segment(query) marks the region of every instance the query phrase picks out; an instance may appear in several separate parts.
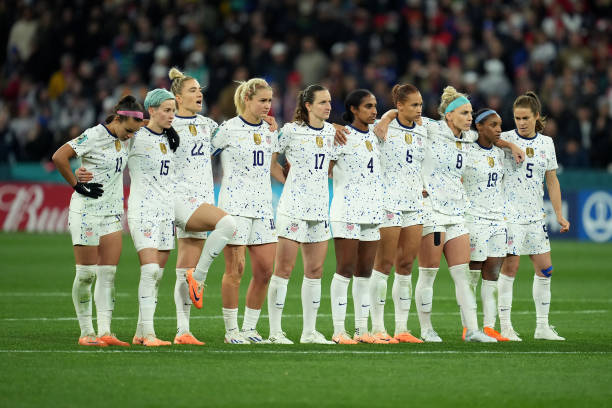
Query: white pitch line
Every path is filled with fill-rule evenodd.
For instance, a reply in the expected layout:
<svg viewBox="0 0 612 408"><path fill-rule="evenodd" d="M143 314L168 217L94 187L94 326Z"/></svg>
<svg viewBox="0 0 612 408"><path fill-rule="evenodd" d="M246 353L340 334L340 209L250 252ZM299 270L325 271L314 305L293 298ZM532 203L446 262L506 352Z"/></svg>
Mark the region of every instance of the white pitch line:
<svg viewBox="0 0 612 408"><path fill-rule="evenodd" d="M0 321L8 322L19 321L70 321L77 320L76 317L32 317L28 318L0 318ZM612 310L558 310L554 311L550 311L550 314L603 314L612 312ZM189 318L193 320L223 319L223 316L219 315L207 315L193 316L193 315ZM457 312L432 312L432 315L437 316L453 316L459 314L458 310ZM111 319L116 320L131 320L136 318L138 316L118 316ZM514 311L512 315L533 315L534 311ZM156 316L155 320L175 320L176 316ZM303 316L300 314L283 314L283 318L299 318ZM331 317L331 314L319 313L317 317ZM260 318L268 318L268 314L262 314ZM385 313L386 316L394 316L394 313ZM354 316L354 313L347 313L346 316ZM92 320L96 320L95 316Z"/></svg>

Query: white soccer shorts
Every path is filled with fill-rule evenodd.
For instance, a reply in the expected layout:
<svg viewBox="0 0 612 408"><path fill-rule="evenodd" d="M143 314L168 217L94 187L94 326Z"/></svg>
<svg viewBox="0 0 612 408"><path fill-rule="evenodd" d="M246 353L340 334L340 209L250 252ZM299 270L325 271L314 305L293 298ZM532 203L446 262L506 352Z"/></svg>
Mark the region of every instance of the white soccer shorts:
<svg viewBox="0 0 612 408"><path fill-rule="evenodd" d="M379 224L363 224L340 222L331 221L331 229L333 238L337 238L354 239L362 241L376 241L380 239Z"/></svg>
<svg viewBox="0 0 612 408"><path fill-rule="evenodd" d="M550 245L547 228L543 219L529 224L508 224L508 237L507 241L508 249L508 254L517 255L532 255L550 252Z"/></svg>
<svg viewBox="0 0 612 408"><path fill-rule="evenodd" d="M423 210L418 210L416 211L400 211L396 212L386 211L385 217L383 223L379 226L380 228L393 227L399 227L403 228L416 225L423 225Z"/></svg>
<svg viewBox="0 0 612 408"><path fill-rule="evenodd" d="M174 249L174 245L175 229L174 220L165 219L159 220L150 220L138 218L128 218L128 224L133 241L137 252L146 248L151 248L159 250L170 250Z"/></svg>
<svg viewBox="0 0 612 408"><path fill-rule="evenodd" d="M100 237L122 230L121 215L117 215L99 216L69 211L68 223L73 245L95 246L99 246Z"/></svg>
<svg viewBox="0 0 612 408"><path fill-rule="evenodd" d="M277 214L276 220L277 222L277 226L278 236L300 243L313 243L326 241L330 239L331 235L329 221L309 220L296 219L282 214Z"/></svg>
<svg viewBox="0 0 612 408"><path fill-rule="evenodd" d="M507 242L507 229L504 222L491 221L490 223L474 223L468 222L466 225L469 231L471 252L470 260L478 262L484 261L489 257L505 257L508 251Z"/></svg>
<svg viewBox="0 0 612 408"><path fill-rule="evenodd" d="M258 245L270 243L274 243L278 241L276 231L276 227L274 219L244 217L233 215L237 227L235 236L228 242L228 245Z"/></svg>

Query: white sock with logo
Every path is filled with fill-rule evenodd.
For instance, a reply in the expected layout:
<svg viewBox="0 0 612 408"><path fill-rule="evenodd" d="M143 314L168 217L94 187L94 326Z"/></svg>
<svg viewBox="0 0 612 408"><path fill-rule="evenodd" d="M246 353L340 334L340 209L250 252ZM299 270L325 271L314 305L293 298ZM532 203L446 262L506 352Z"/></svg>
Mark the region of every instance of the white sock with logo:
<svg viewBox="0 0 612 408"><path fill-rule="evenodd" d="M311 279L304 276L301 291L301 295L303 314L303 333L307 334L316 331L316 322L318 310L320 306L321 296L321 279Z"/></svg>
<svg viewBox="0 0 612 408"><path fill-rule="evenodd" d="M115 292L114 283L116 271L116 265L97 265L97 277L94 292L94 298L96 306L98 331L99 336L110 335L111 333L111 321L115 303Z"/></svg>
<svg viewBox="0 0 612 408"><path fill-rule="evenodd" d="M242 328L243 331L255 330L257 325L261 310L259 309L252 309L245 306L245 310Z"/></svg>
<svg viewBox="0 0 612 408"><path fill-rule="evenodd" d="M236 224L234 218L230 215L226 215L217 222L214 230L209 233L205 243L193 275L194 279L200 282L205 282L209 268L214 259L220 254L226 245L233 236L236 231Z"/></svg>
<svg viewBox="0 0 612 408"><path fill-rule="evenodd" d="M335 273L332 280L330 291L332 316L334 331L334 335L345 332L345 324L347 304L348 287L351 279L342 276L337 273Z"/></svg>
<svg viewBox="0 0 612 408"><path fill-rule="evenodd" d="M155 338L154 324L153 322L156 305L156 297L157 275L160 269L158 264L146 264L141 266L141 273L138 291L140 314L141 319L140 323L142 328L142 337Z"/></svg>
<svg viewBox="0 0 612 408"><path fill-rule="evenodd" d="M268 289L268 310L270 331L270 335L274 335L282 332L282 315L286 298L287 288L289 280L276 275L272 275Z"/></svg>
<svg viewBox="0 0 612 408"><path fill-rule="evenodd" d="M497 285L497 281L492 281L483 279L481 287L481 296L484 316L483 321L483 326L486 327L495 328L496 319L497 315L497 304L496 299Z"/></svg>
<svg viewBox="0 0 612 408"><path fill-rule="evenodd" d="M395 335L408 331L407 324L412 298L412 275L400 275L396 271L392 288L392 296L394 304L395 314Z"/></svg>
<svg viewBox="0 0 612 408"><path fill-rule="evenodd" d="M551 277L541 277L534 274L532 293L536 310L536 322L538 327L548 327L549 323L548 319L551 299Z"/></svg>
<svg viewBox="0 0 612 408"><path fill-rule="evenodd" d="M415 289L415 304L418 314L421 329L421 333L428 329L432 329L431 316L433 296L433 284L439 268L427 268L419 267L419 274Z"/></svg>
<svg viewBox="0 0 612 408"><path fill-rule="evenodd" d="M353 279L352 291L355 315L355 334L358 336L368 332L368 320L371 303L369 287L370 283L370 278L366 277L355 277Z"/></svg>
<svg viewBox="0 0 612 408"><path fill-rule="evenodd" d="M96 274L97 265L76 265L76 273L72 288L72 298L81 332L80 338L81 337L90 335L95 336L95 331L93 327L92 318L91 286L95 278Z"/></svg>
<svg viewBox="0 0 612 408"><path fill-rule="evenodd" d="M515 278L500 274L498 281L498 309L501 329L512 327L511 318L511 312L513 296L513 285Z"/></svg>
<svg viewBox="0 0 612 408"><path fill-rule="evenodd" d="M476 300L473 292L470 287L469 280L469 268L468 264L460 264L449 267L450 273L455 285L456 298L458 303L462 319L468 332L474 331L478 330L476 307Z"/></svg>
<svg viewBox="0 0 612 408"><path fill-rule="evenodd" d="M222 308L222 312L226 333L229 333L238 331L238 308L232 308L234 309L226 308Z"/></svg>
<svg viewBox="0 0 612 408"><path fill-rule="evenodd" d="M372 333L384 332L386 331L384 323L384 309L386 301L388 275L386 275L376 270L373 270L370 280L369 294L371 302L371 307L370 311L372 323Z"/></svg>
<svg viewBox="0 0 612 408"><path fill-rule="evenodd" d="M186 280L186 274L187 268L176 268L176 280L174 292L174 297L177 319L177 337L190 332L190 312L192 303L189 294L188 284Z"/></svg>

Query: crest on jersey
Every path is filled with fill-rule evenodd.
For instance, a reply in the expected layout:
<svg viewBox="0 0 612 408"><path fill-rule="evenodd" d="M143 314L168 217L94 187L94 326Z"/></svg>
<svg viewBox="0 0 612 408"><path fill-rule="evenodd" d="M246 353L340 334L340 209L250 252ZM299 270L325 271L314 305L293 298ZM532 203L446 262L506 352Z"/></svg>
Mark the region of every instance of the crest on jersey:
<svg viewBox="0 0 612 408"><path fill-rule="evenodd" d="M487 160L490 167L494 167L495 161L494 163L494 158L492 157L487 157Z"/></svg>
<svg viewBox="0 0 612 408"><path fill-rule="evenodd" d="M195 136L197 135L197 129L195 125L191 124L187 127L189 127L189 130L192 135Z"/></svg>
<svg viewBox="0 0 612 408"><path fill-rule="evenodd" d="M272 140L270 135L267 135L266 138L266 142L267 144L271 144L271 140Z"/></svg>
<svg viewBox="0 0 612 408"><path fill-rule="evenodd" d="M87 139L87 135L85 134L83 134L79 137L78 137L76 141L77 145L79 145L86 141Z"/></svg>
<svg viewBox="0 0 612 408"><path fill-rule="evenodd" d="M408 133L405 133L405 142L408 144L412 144L413 140L412 135Z"/></svg>
<svg viewBox="0 0 612 408"><path fill-rule="evenodd" d="M320 148L324 147L323 146L323 138L320 136L316 136L316 145Z"/></svg>
<svg viewBox="0 0 612 408"><path fill-rule="evenodd" d="M115 147L117 152L121 151L121 142L119 140L115 140Z"/></svg>
<svg viewBox="0 0 612 408"><path fill-rule="evenodd" d="M254 133L253 136L254 143L257 145L260 145L262 140L261 137L261 135L257 133Z"/></svg>
<svg viewBox="0 0 612 408"><path fill-rule="evenodd" d="M160 143L159 145L160 147L160 151L163 153L161 154L166 154L167 152L167 148L165 144L164 143Z"/></svg>
<svg viewBox="0 0 612 408"><path fill-rule="evenodd" d="M372 143L368 140L366 140L365 143L367 150L371 152L373 149Z"/></svg>
<svg viewBox="0 0 612 408"><path fill-rule="evenodd" d="M461 142L457 141L456 140L456 145L457 149L461 150L462 149L461 144Z"/></svg>
<svg viewBox="0 0 612 408"><path fill-rule="evenodd" d="M534 149L531 147L527 147L526 150L526 155L530 158L532 158L534 155Z"/></svg>

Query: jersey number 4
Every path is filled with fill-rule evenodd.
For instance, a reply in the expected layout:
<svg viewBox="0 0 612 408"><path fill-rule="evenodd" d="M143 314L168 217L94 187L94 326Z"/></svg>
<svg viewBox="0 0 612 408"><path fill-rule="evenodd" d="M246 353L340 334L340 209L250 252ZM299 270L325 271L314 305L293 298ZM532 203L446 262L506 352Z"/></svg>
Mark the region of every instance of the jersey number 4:
<svg viewBox="0 0 612 408"><path fill-rule="evenodd" d="M370 158L369 163L368 161L367 168L371 169L370 170L370 173L373 173L374 169L373 160L373 158Z"/></svg>

